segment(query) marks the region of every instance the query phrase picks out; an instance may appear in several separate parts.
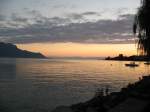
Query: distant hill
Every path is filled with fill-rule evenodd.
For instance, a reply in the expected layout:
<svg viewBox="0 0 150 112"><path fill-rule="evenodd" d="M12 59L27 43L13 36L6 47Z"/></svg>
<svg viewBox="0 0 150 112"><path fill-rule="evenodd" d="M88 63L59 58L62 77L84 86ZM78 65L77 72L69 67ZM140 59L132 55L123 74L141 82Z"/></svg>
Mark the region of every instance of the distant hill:
<svg viewBox="0 0 150 112"><path fill-rule="evenodd" d="M0 42L0 57L6 57L21 58L47 58L45 56L40 53L36 53L24 50L22 50L18 48L17 47L17 46L10 43L6 43Z"/></svg>

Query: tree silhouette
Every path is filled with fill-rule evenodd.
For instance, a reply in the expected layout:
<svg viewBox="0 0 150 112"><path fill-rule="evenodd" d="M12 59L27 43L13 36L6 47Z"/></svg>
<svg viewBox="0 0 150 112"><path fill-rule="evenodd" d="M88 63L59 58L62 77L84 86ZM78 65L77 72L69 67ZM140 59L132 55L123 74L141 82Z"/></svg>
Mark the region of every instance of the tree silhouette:
<svg viewBox="0 0 150 112"><path fill-rule="evenodd" d="M139 52L145 55L150 56L150 0L141 0L141 7L139 8L137 13L135 17L135 21L133 27L133 31L136 36L137 33L138 37L138 51L141 51Z"/></svg>

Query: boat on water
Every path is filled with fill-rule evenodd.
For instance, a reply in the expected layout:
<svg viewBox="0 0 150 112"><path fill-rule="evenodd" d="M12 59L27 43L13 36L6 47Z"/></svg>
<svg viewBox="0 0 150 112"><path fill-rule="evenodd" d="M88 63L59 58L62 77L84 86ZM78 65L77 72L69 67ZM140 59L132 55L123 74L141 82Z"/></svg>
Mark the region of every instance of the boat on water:
<svg viewBox="0 0 150 112"><path fill-rule="evenodd" d="M147 63L143 63L146 65L150 65L150 62L145 62Z"/></svg>
<svg viewBox="0 0 150 112"><path fill-rule="evenodd" d="M138 67L139 65L134 62L132 62L128 64L125 64L125 66L130 67Z"/></svg>

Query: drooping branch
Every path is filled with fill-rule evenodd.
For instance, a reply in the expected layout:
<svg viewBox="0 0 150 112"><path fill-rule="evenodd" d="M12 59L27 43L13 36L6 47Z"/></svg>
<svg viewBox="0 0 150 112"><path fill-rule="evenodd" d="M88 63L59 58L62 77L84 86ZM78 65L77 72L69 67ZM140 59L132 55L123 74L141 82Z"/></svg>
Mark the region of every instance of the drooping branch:
<svg viewBox="0 0 150 112"><path fill-rule="evenodd" d="M141 2L141 6L138 10L137 15L136 13L135 20L133 26L133 33L136 35L137 34L139 40L138 43L138 49L142 51L143 51L144 54L150 56L150 0L142 0Z"/></svg>

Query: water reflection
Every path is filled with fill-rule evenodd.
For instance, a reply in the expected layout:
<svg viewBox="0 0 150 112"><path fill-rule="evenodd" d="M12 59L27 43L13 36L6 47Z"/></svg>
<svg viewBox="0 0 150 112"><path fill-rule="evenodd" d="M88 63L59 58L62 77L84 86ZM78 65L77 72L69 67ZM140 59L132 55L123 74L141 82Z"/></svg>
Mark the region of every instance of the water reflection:
<svg viewBox="0 0 150 112"><path fill-rule="evenodd" d="M12 63L0 63L0 80L12 80L16 78L16 62L15 61Z"/></svg>
<svg viewBox="0 0 150 112"><path fill-rule="evenodd" d="M68 105L73 103L77 103L91 98L95 93L94 93L97 88L108 86L110 87L111 91L118 91L122 87L126 85L130 82L136 81L141 76L148 73L150 67L143 64L143 62L140 63L140 67L133 69L125 67L125 63L130 63L128 62L107 61L93 60L54 60L48 59L44 60L34 59L0 59L0 108L7 109L12 112L24 112L22 111L31 112L45 112L49 111L55 107L59 105ZM5 112L4 110L1 112Z"/></svg>

